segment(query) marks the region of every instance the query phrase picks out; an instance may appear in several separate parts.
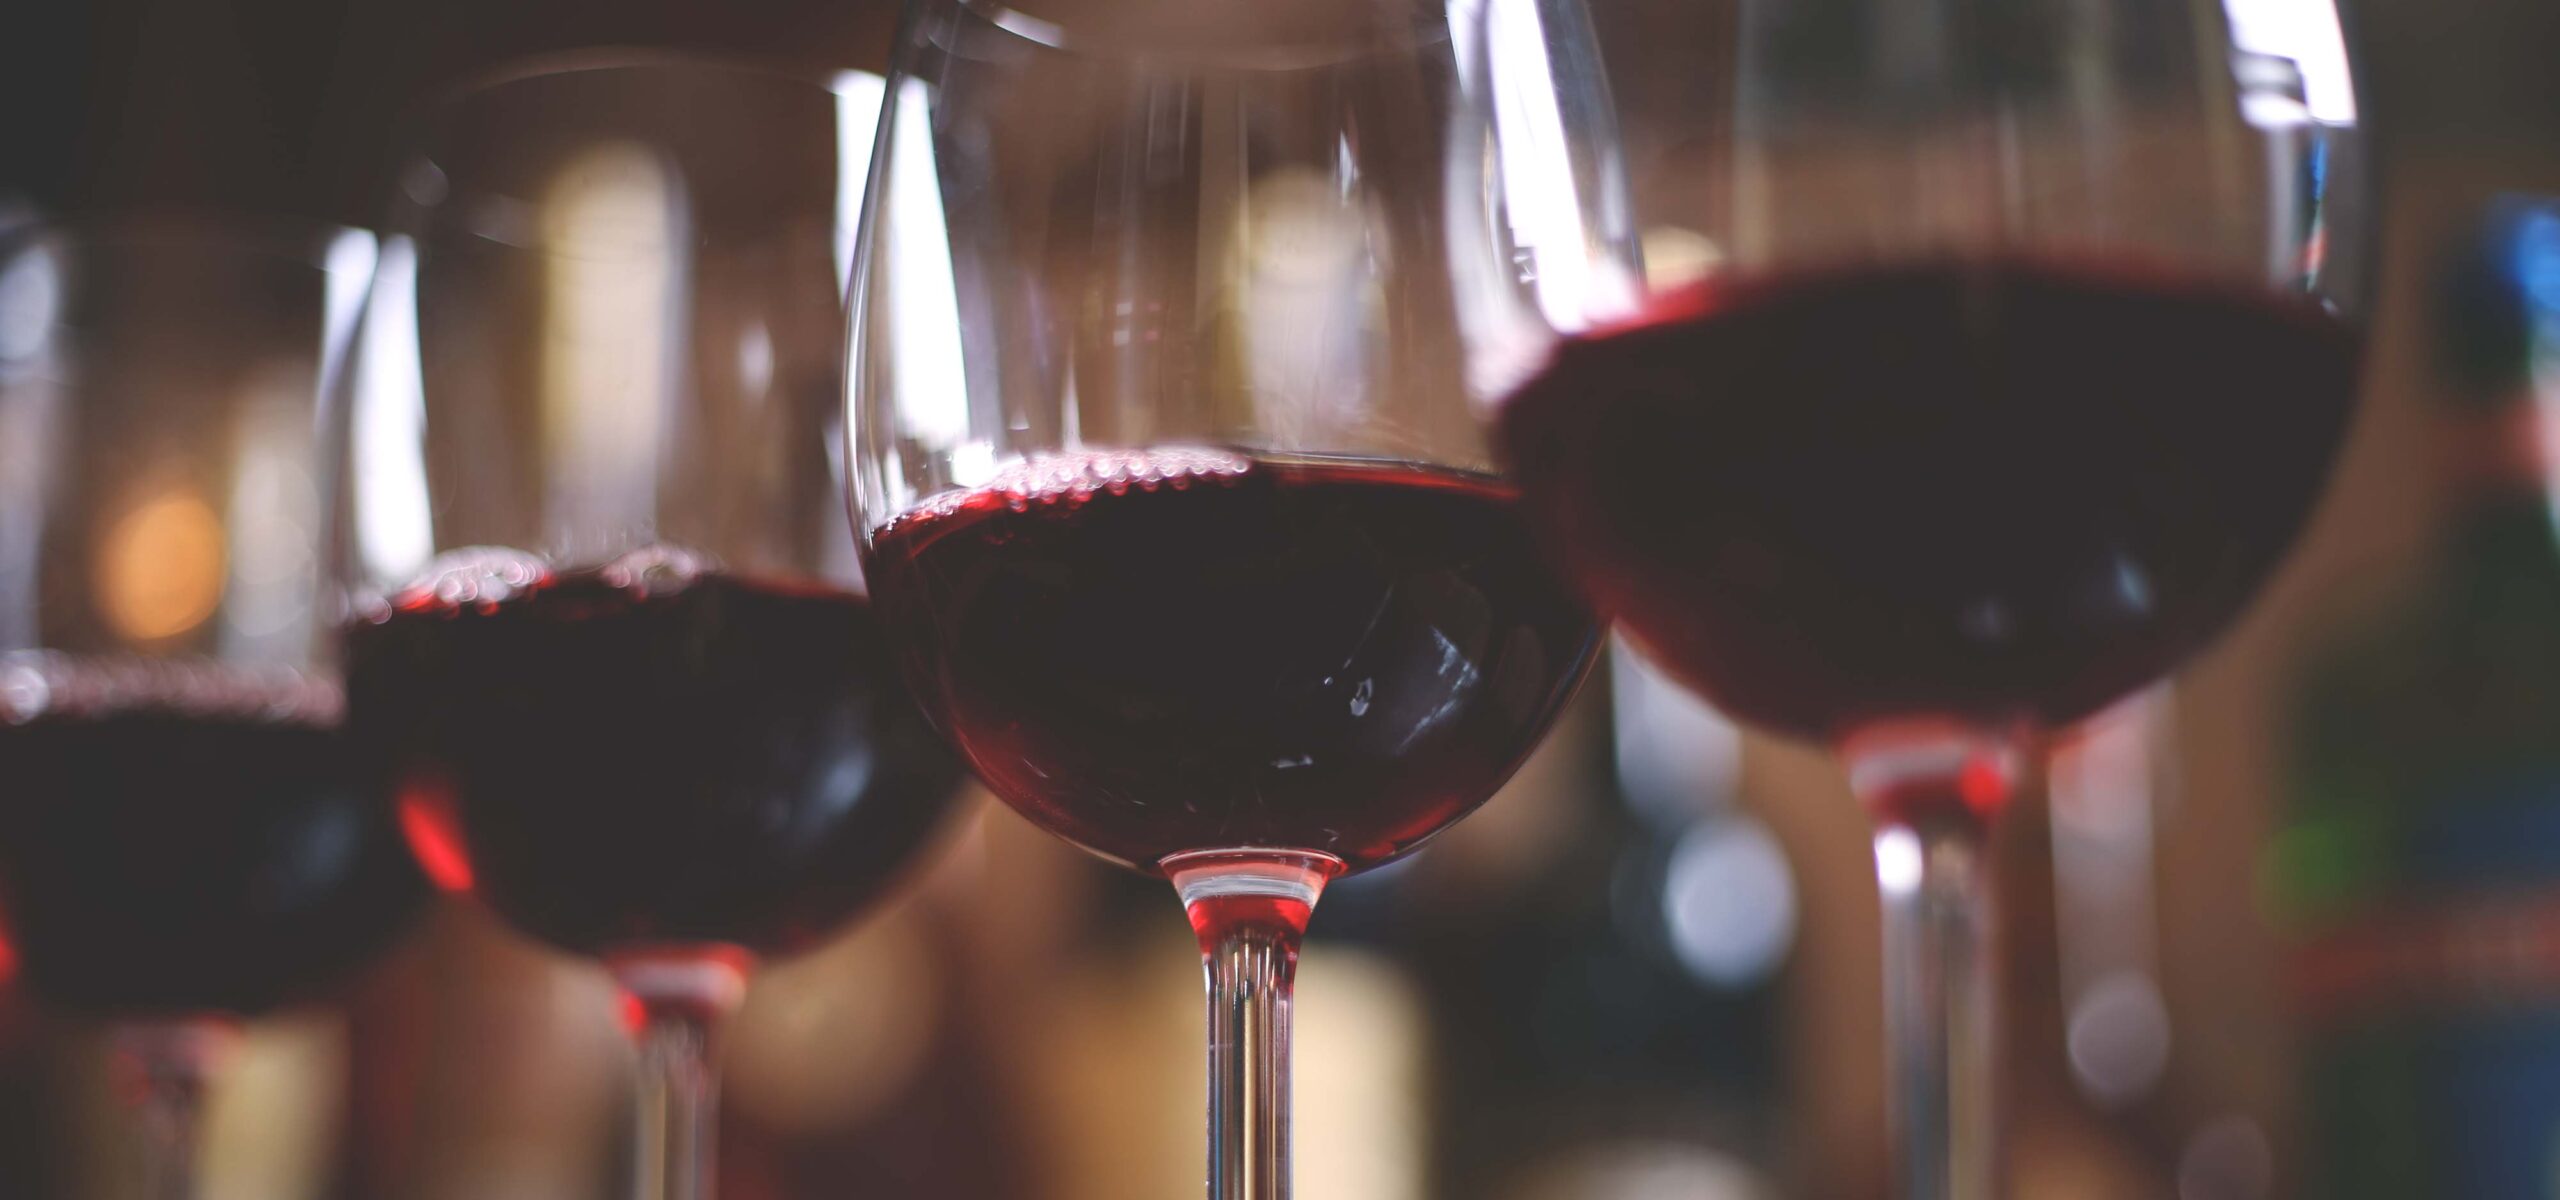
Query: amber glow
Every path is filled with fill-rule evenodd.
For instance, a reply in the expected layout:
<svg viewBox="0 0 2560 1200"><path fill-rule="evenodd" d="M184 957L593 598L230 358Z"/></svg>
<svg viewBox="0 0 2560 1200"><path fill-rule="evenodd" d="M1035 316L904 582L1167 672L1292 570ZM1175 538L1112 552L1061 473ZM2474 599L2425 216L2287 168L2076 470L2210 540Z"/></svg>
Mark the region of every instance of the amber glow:
<svg viewBox="0 0 2560 1200"><path fill-rule="evenodd" d="M226 557L223 526L215 510L200 496L189 490L171 489L148 496L112 520L99 542L95 586L100 615L116 635L131 642L158 641L186 633L210 618L219 606L224 588Z"/></svg>

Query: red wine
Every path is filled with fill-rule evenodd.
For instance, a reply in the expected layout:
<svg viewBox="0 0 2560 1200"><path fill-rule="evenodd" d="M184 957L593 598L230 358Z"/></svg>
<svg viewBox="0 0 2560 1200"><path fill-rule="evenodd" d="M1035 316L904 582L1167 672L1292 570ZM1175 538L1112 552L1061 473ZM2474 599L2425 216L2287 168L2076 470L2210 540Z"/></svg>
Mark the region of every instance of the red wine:
<svg viewBox="0 0 2560 1200"><path fill-rule="evenodd" d="M940 498L877 531L867 568L922 702L991 788L1040 825L1098 854L1147 870L1180 851L1254 847L1319 851L1358 869L1401 854L1483 802L1533 747L1588 663L1596 626L1537 558L1507 488L1482 476L1400 465L1255 460L1213 451L1171 449L1034 461L984 489Z"/></svg>
<svg viewBox="0 0 2560 1200"><path fill-rule="evenodd" d="M22 654L1 662L0 741L0 903L25 983L50 1002L94 1015L255 1014L310 997L394 941L430 894L402 846L380 778L366 774L337 727L335 689L284 673L253 675L212 667Z"/></svg>
<svg viewBox="0 0 2560 1200"><path fill-rule="evenodd" d="M1668 302L1651 322L1568 343L1507 405L1501 432L1533 522L1591 602L1733 716L1811 739L1835 739L1866 720L1922 716L2063 724L2165 674L2229 624L2289 545L2318 495L2357 390L2358 342L2344 326L2311 305L2130 269L1998 260L1938 263L1711 285Z"/></svg>
<svg viewBox="0 0 2560 1200"><path fill-rule="evenodd" d="M349 628L349 717L360 741L400 763L403 819L420 860L446 888L470 891L518 928L571 951L598 956L668 944L718 944L763 953L793 952L830 933L884 890L929 840L959 781L959 768L899 686L867 604L850 594L695 571L680 555L550 575L525 557L485 551L482 558L400 598L389 612Z"/></svg>

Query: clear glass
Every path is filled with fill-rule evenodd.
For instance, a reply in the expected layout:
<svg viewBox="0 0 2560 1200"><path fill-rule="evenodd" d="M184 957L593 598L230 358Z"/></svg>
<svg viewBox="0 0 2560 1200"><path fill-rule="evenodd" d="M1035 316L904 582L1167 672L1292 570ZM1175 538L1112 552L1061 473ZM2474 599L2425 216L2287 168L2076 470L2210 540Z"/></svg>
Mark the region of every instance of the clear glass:
<svg viewBox="0 0 2560 1200"><path fill-rule="evenodd" d="M1485 236L1488 162L1467 79L1474 8L1366 0L1236 8L1170 2L1024 9L931 0L912 6L894 55L853 279L851 498L873 588L926 706L1001 798L1053 834L1172 884L1200 938L1209 998L1209 1195L1220 1200L1276 1200L1289 1194L1288 1020L1299 937L1325 883L1403 853L1485 801L1541 736L1595 650L1594 626L1532 552L1492 463L1472 378L1508 348L1468 338L1463 317L1511 268ZM1584 50L1543 64L1533 89L1547 117L1605 129L1605 92ZM1589 143L1557 143L1549 169L1598 175ZM922 537L915 531L1018 518L1017 527ZM1550 4L1525 16L1533 25L1574 11Z"/></svg>
<svg viewBox="0 0 2560 1200"><path fill-rule="evenodd" d="M2346 45L2330 0L2028 0L1998 4L1738 2L1598 11L1601 42L1659 70L1617 76L1623 176L1593 180L1511 168L1582 132L1496 110L1486 124L1504 190L1492 235L1526 265L1472 315L1478 335L1531 349L1479 383L1509 394L1501 426L1533 514L1596 604L1675 673L1744 719L1835 746L1877 822L1875 858L1886 913L1889 1058L1901 1194L1914 1200L1970 1200L2002 1194L1991 894L1983 877L1983 841L2049 732L2151 682L2229 623L2311 507L2353 398L2354 326L2367 291L2371 208ZM2142 361L2143 321L2161 360L2181 357L2177 336L2226 339L2153 408L2094 375ZM1555 52L1497 18L1486 25L1486 70ZM1558 272L1626 272L1643 262L1643 288L1555 290ZM2105 366L2038 350L2032 327L2115 356ZM2170 516L2154 486L2228 504L2213 514ZM1606 428L1551 462L1607 444L1542 479L1543 446ZM2261 402L2314 417L2286 429L2244 407ZM1637 256L1579 229L1633 228ZM2143 429L2093 446L2082 429ZM2245 443L2261 470L2223 457ZM1561 263L1596 247L1595 267Z"/></svg>
<svg viewBox="0 0 2560 1200"><path fill-rule="evenodd" d="M623 989L639 1067L634 1195L692 1200L714 1191L718 1033L761 959L806 949L876 900L921 852L956 791L960 768L915 715L870 620L841 501L842 289L881 88L877 74L805 75L744 62L615 53L536 62L451 91L423 110L386 251L359 379L339 424L344 458L333 558L344 592L351 723L396 760L411 845L442 887L471 895L523 932L606 966Z"/></svg>
<svg viewBox="0 0 2560 1200"><path fill-rule="evenodd" d="M322 394L342 376L376 258L377 239L360 230L232 223L100 223L19 228L0 235L0 779L0 907L25 986L52 1008L109 1025L110 1075L133 1108L138 1195L192 1197L199 1108L242 1019L310 1000L395 940L428 897L378 790L351 764L340 729L341 685L326 645L320 561L325 462L316 434Z"/></svg>

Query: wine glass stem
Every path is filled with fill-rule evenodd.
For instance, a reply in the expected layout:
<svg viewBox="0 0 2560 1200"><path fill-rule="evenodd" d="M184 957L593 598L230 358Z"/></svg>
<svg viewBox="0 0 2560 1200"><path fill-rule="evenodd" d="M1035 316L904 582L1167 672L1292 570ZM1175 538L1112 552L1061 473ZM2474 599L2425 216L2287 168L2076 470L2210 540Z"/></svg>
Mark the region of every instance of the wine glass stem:
<svg viewBox="0 0 2560 1200"><path fill-rule="evenodd" d="M2024 738L1934 724L1863 731L1844 748L1853 788L1875 816L1874 858L1882 903L1889 1106L1901 1200L1997 1200L2003 1194L1995 916L1987 852L1992 824L2014 791Z"/></svg>
<svg viewBox="0 0 2560 1200"><path fill-rule="evenodd" d="M1290 1014L1296 964L1305 924L1323 884L1342 869L1339 862L1324 856L1262 851L1183 855L1166 864L1202 947L1208 996L1208 1200L1286 1200L1290 1193Z"/></svg>
<svg viewBox="0 0 2560 1200"><path fill-rule="evenodd" d="M1286 1200L1290 1181L1289 1020L1297 938L1260 929L1231 933L1207 951L1210 1145L1208 1195L1219 1200Z"/></svg>
<svg viewBox="0 0 2560 1200"><path fill-rule="evenodd" d="M1993 914L1982 862L1983 840L1977 831L1880 826L1874 840L1883 895L1887 1027L1891 1097L1904 1200L1991 1200L1998 1195L1997 1029L1992 946Z"/></svg>
<svg viewBox="0 0 2560 1200"><path fill-rule="evenodd" d="M716 1190L716 1149L718 1122L717 1034L743 997L748 963L742 954L720 953L618 959L611 966L631 1005L639 1071L634 1137L633 1194L636 1200L711 1200Z"/></svg>
<svg viewBox="0 0 2560 1200"><path fill-rule="evenodd" d="M238 1041L239 1030L219 1018L207 1018L157 1022L139 1022L118 1026L110 1036L119 1091L130 1099L130 1108L143 1139L138 1163L145 1183L140 1194L152 1200L193 1200L199 1193L198 1169L201 1126L207 1090L220 1064Z"/></svg>
<svg viewBox="0 0 2560 1200"><path fill-rule="evenodd" d="M706 1200L712 1193L716 1131L717 1085L709 1054L711 1026L689 1014L649 1014L639 1035L640 1077L636 1200Z"/></svg>

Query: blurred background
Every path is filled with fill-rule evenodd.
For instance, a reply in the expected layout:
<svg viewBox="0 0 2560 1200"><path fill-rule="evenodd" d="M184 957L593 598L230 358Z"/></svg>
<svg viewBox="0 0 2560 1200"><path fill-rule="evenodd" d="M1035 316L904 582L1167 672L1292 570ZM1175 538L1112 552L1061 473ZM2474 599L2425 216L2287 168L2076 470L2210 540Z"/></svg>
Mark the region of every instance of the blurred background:
<svg viewBox="0 0 2560 1200"><path fill-rule="evenodd" d="M2032 1198L2560 1197L2560 546L2550 535L2539 402L2560 402L2560 348L2535 372L2534 303L2560 314L2560 223L2516 198L2560 193L2560 11L2547 0L2361 0L2353 13L2382 171L2386 262L2367 405L2326 509L2287 573L2216 653L2067 746L2003 840L2016 1194ZM1412 861L1329 890L1311 931L1297 1039L1300 1188L1322 1200L1881 1197L1885 1191L1875 902L1863 819L1834 767L1809 749L1739 733L1620 655L1509 791ZM761 979L725 1051L724 1193L739 1200L840 1197L1170 1200L1199 1194L1199 998L1192 937L1163 885L1114 873L979 801L905 898L836 944ZM0 225L36 213L282 213L365 225L386 206L388 148L407 104L439 82L530 53L605 44L749 52L810 66L878 70L895 13L887 1L511 0L91 0L19 7L0 36ZM613 1194L632 1064L603 979L454 905L329 1007L261 1024L214 1105L208 1163L212 1197L558 1198ZM0 1197L118 1196L118 1130L102 1039L12 996L0 998ZM1593 0L1639 147L1644 87L1705 86L1720 0ZM1714 249L1667 229L1648 235L1657 268L1694 264Z"/></svg>

